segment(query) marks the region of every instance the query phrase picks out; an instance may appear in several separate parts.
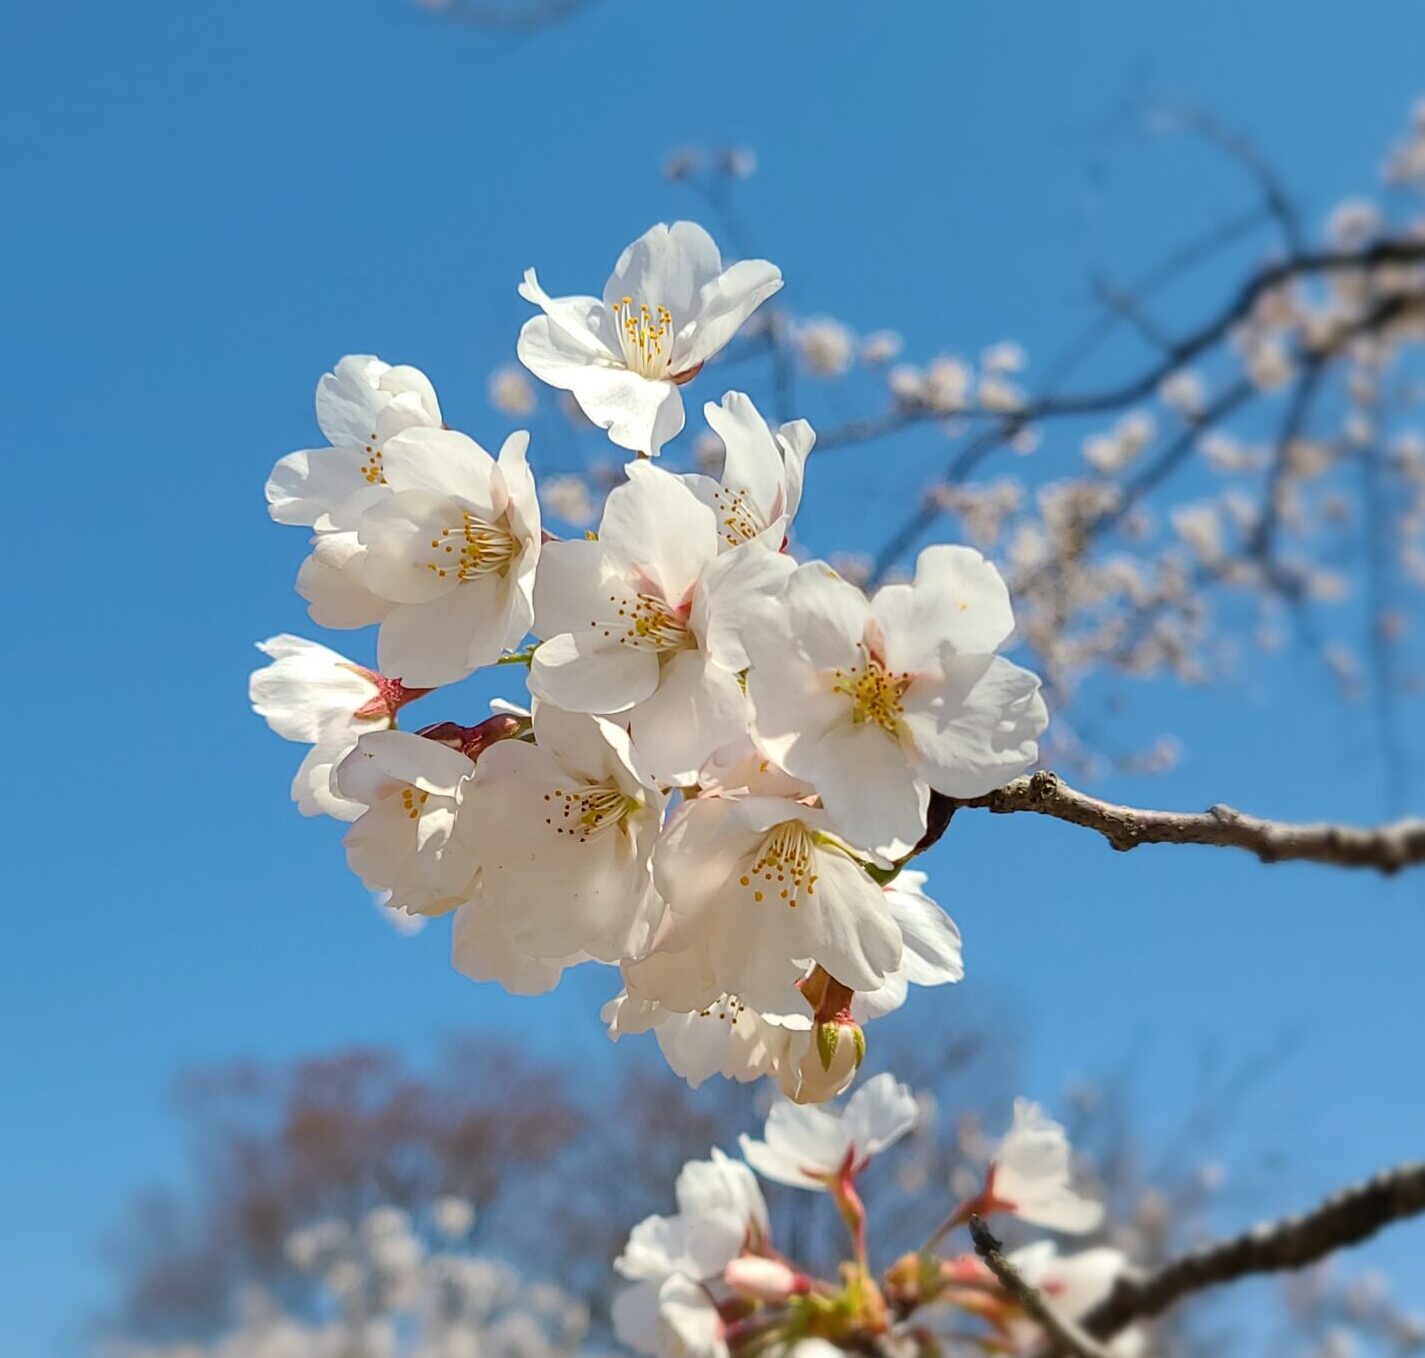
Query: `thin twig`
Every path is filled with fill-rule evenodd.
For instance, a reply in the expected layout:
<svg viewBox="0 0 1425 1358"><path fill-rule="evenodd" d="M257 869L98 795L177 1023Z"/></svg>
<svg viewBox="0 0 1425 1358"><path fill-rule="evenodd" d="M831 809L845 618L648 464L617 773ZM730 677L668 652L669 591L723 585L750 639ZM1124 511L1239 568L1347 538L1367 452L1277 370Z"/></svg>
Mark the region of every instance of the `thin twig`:
<svg viewBox="0 0 1425 1358"><path fill-rule="evenodd" d="M1373 869L1387 875L1425 862L1425 819L1412 818L1370 828L1331 823L1294 823L1266 820L1219 804L1201 813L1148 810L1112 803L1073 789L1052 772L1042 771L1016 779L994 792L972 799L947 799L953 808L979 808L998 814L1025 812L1047 816L1097 832L1117 851L1127 851L1144 844L1195 844L1239 848L1255 854L1262 862L1307 861L1344 867Z"/></svg>
<svg viewBox="0 0 1425 1358"><path fill-rule="evenodd" d="M978 1216L971 1216L967 1222L976 1252L1004 1288L1024 1312L1044 1329L1058 1351L1070 1354L1077 1358L1109 1358L1109 1350L1081 1328L1050 1305L1040 1290L1028 1284L1003 1254L1000 1243Z"/></svg>
<svg viewBox="0 0 1425 1358"><path fill-rule="evenodd" d="M1265 294L1295 279L1398 264L1425 262L1425 239L1384 239L1360 250L1306 253L1266 265L1242 284L1230 302L1209 320L1177 341L1157 360L1133 378L1114 386L1077 394L1051 395L1029 402L1013 413L973 406L949 411L916 406L864 419L818 434L818 448L823 450L864 442L921 422L957 418L997 419L1020 428L1049 418L1098 414L1117 410L1152 395L1163 380L1223 340Z"/></svg>
<svg viewBox="0 0 1425 1358"><path fill-rule="evenodd" d="M1256 1227L1236 1237L1189 1252L1150 1273L1124 1274L1109 1297L1084 1318L1083 1328L1099 1340L1109 1339L1136 1321L1158 1315L1179 1300L1204 1289L1257 1274L1299 1269L1318 1261L1339 1248L1360 1243L1392 1223L1425 1213L1425 1162L1413 1162L1379 1174L1361 1184L1336 1192L1309 1213ZM1057 1345L1045 1354L1075 1351L1066 1345Z"/></svg>

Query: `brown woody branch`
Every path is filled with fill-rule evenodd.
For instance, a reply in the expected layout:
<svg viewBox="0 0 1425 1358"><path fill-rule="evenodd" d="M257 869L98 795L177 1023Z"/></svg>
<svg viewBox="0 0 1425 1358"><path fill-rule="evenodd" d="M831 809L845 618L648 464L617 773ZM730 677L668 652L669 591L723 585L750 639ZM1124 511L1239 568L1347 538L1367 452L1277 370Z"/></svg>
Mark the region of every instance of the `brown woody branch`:
<svg viewBox="0 0 1425 1358"><path fill-rule="evenodd" d="M950 809L977 808L1000 814L1023 812L1047 816L1095 831L1116 850L1127 851L1144 844L1199 844L1242 849L1255 854L1262 862L1307 861L1343 867L1372 869L1387 874L1425 862L1425 819L1412 818L1370 828L1330 823L1302 824L1267 820L1218 804L1201 813L1148 810L1108 802L1074 789L1050 771L1041 771L1017 779L992 793L969 799L949 799L933 793L932 804L940 800ZM924 841L917 851L930 847Z"/></svg>
<svg viewBox="0 0 1425 1358"><path fill-rule="evenodd" d="M1111 1338L1136 1321L1158 1315L1179 1300L1204 1289L1251 1275L1303 1268L1340 1248L1360 1243L1392 1223L1425 1213L1425 1162L1413 1162L1379 1174L1364 1183L1336 1192L1309 1213L1256 1227L1236 1237L1190 1252L1147 1274L1124 1274L1109 1297L1085 1317L1081 1327L1100 1341ZM1055 1343L1051 1352L1080 1352L1068 1344Z"/></svg>
<svg viewBox="0 0 1425 1358"><path fill-rule="evenodd" d="M819 433L817 444L819 451L863 443L921 422L975 417L997 422L1004 438L1029 425L1053 418L1111 413L1153 395L1162 381L1226 339L1236 325L1245 319L1263 296L1293 280L1389 266L1425 262L1425 240L1386 238L1360 250L1336 250L1298 254L1267 265L1248 278L1215 316L1164 349L1156 361L1125 382L1094 391L1044 396L1012 411L971 407L947 410L916 406L854 421Z"/></svg>
<svg viewBox="0 0 1425 1358"><path fill-rule="evenodd" d="M901 407L821 432L817 442L820 450L857 445L886 436L922 422L956 418L985 421L950 462L939 484L957 484L1020 432L1040 422L1063 417L1078 417L1122 410L1155 393L1162 381L1223 342L1266 294L1295 280L1425 262L1425 240L1404 237L1383 239L1361 249L1295 253L1263 267L1247 278L1218 313L1174 343L1158 346L1158 359L1129 380L1100 390L1077 393L1049 392L1010 412L973 407L949 411L919 406ZM878 580L938 520L945 507L933 487L896 528L876 558L872 579ZM1395 318L1406 304L1402 299L1389 299L1356 324L1344 339L1380 328ZM1171 470L1181 459L1173 458L1166 470Z"/></svg>
<svg viewBox="0 0 1425 1358"><path fill-rule="evenodd" d="M1028 1316L1041 1326L1058 1352L1070 1354L1075 1358L1108 1358L1109 1350L1069 1318L1061 1314L1047 1301L1042 1292L1029 1284L1003 1254L1000 1243L978 1216L971 1216L967 1224L977 1253L1005 1290Z"/></svg>

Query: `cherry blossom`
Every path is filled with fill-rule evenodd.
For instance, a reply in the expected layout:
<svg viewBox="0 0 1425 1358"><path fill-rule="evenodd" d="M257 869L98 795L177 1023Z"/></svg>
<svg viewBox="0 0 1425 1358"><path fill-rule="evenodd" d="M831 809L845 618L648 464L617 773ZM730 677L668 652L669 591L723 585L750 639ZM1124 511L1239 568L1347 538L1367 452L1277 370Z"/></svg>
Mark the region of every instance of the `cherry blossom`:
<svg viewBox="0 0 1425 1358"><path fill-rule="evenodd" d="M671 1070L695 1089L715 1074L742 1083L764 1076L776 1077L790 1055L793 1034L811 1034L812 1019L809 1011L783 1015L757 1013L736 996L721 994L705 1007L686 1012L667 1009L657 1002L625 991L607 1003L601 1013L612 1039L652 1031Z"/></svg>
<svg viewBox="0 0 1425 1358"><path fill-rule="evenodd" d="M710 1160L689 1162L679 1174L675 1191L679 1210L674 1216L651 1216L635 1226L614 1269L633 1284L613 1299L612 1315L616 1337L637 1351L649 1354L716 1351L722 1336L716 1310L705 1284L720 1280L726 1267L748 1246L765 1241L768 1230L767 1210L761 1191L748 1167L713 1149Z"/></svg>
<svg viewBox="0 0 1425 1358"><path fill-rule="evenodd" d="M1036 676L995 654L1014 629L1008 593L995 567L970 547L937 546L921 552L912 584L887 584L870 600L820 561L798 568L774 607L750 618L744 636L751 667L748 683L757 741L783 768L814 785L834 825L854 842L897 859L909 853L923 834L930 789L955 797L974 797L994 789L1033 765L1047 716Z"/></svg>
<svg viewBox="0 0 1425 1358"><path fill-rule="evenodd" d="M704 1008L721 994L734 994L760 1012L797 1012L797 986L812 965L819 965L851 990L876 990L901 963L901 935L881 888L867 873L864 861L834 834L826 813L801 799L769 790L763 795L697 797L679 807L654 852L655 885L671 911L670 925L651 953L625 964L626 981L668 1008L684 1011Z"/></svg>
<svg viewBox="0 0 1425 1358"><path fill-rule="evenodd" d="M961 1220L972 1211L981 1215L1004 1211L1036 1225L1078 1235L1095 1229L1103 1219L1103 1205L1081 1195L1071 1187L1071 1151L1064 1128L1047 1117L1040 1106L1024 1098L1016 1098L1011 1126L994 1152L982 1194L956 1211Z"/></svg>
<svg viewBox="0 0 1425 1358"><path fill-rule="evenodd" d="M532 660L529 689L539 699L568 710L609 716L627 724L648 771L667 781L688 782L713 751L745 735L748 707L737 674L748 665L742 638L746 619L773 596L794 568L790 560L756 541L720 555L714 512L678 477L642 461L628 467L629 480L608 495L596 540L550 543L545 550L535 588L534 632L543 640Z"/></svg>
<svg viewBox="0 0 1425 1358"><path fill-rule="evenodd" d="M363 805L339 796L331 787L331 769L354 747L362 734L393 727L398 709L426 692L408 688L349 660L325 646L287 634L276 635L257 645L274 663L252 673L249 682L249 697L254 710L284 739L312 745L291 784L292 797L303 815L327 814L341 820L352 821L365 809Z"/></svg>
<svg viewBox="0 0 1425 1358"><path fill-rule="evenodd" d="M316 420L330 447L291 453L277 463L266 486L270 513L276 522L329 529L331 510L359 491L382 482L385 442L410 428L440 429L443 421L435 392L426 376L414 367L389 365L370 355L348 355L319 380L316 395Z"/></svg>
<svg viewBox="0 0 1425 1358"><path fill-rule="evenodd" d="M494 660L524 637L532 620L532 595L541 542L540 516L533 478L526 463L527 433L514 433L504 442L497 461L465 434L440 429L410 429L385 444L381 485L352 497L331 512L332 530L313 539L313 553L298 574L298 591L310 602L313 619L327 626L348 627L379 621L378 658L382 671L424 688L454 682Z"/></svg>
<svg viewBox="0 0 1425 1358"><path fill-rule="evenodd" d="M646 937L648 913L658 905L652 896L649 862L666 798L641 769L626 733L610 722L536 703L533 713L533 742L504 740L482 752L472 778L463 786L459 831L470 855L480 864L480 900L475 907L496 917L510 945L525 957L559 961L584 952L606 962L617 962Z"/></svg>
<svg viewBox="0 0 1425 1358"><path fill-rule="evenodd" d="M896 1010L905 1002L909 985L934 986L961 981L964 974L960 934L954 923L924 889L928 874L904 868L882 888L892 916L900 930L903 942L902 963L876 990L854 994L849 1013L858 1022L865 1022Z"/></svg>
<svg viewBox="0 0 1425 1358"><path fill-rule="evenodd" d="M706 403L704 417L724 448L721 480L697 474L682 478L717 516L719 550L726 551L758 538L775 551L780 550L801 498L805 461L815 442L815 433L805 419L785 423L773 431L748 396L734 390L725 394L720 404Z"/></svg>
<svg viewBox="0 0 1425 1358"><path fill-rule="evenodd" d="M674 1274L660 1286L658 1297L657 1353L665 1358L727 1358L726 1327L715 1302L707 1289L682 1275ZM615 1334L624 1338L615 1313Z"/></svg>
<svg viewBox="0 0 1425 1358"><path fill-rule="evenodd" d="M343 841L350 867L369 889L390 892L389 906L413 914L439 914L449 910L469 896L477 864L463 842L454 835L462 788L476 767L466 754L414 733L390 730L365 734L333 770L333 786L338 795L367 808L346 833Z"/></svg>
<svg viewBox="0 0 1425 1358"><path fill-rule="evenodd" d="M555 988L567 968L592 960L587 953L576 952L566 956L549 958L533 955L521 949L499 913L486 907L477 881L472 894L458 905L453 916L451 939L451 962L455 969L470 979L479 982L493 982L512 995L533 996L547 993Z"/></svg>
<svg viewBox="0 0 1425 1358"><path fill-rule="evenodd" d="M909 1088L886 1072L864 1083L837 1112L783 1101L774 1105L768 1116L762 1141L743 1135L739 1141L746 1161L762 1177L794 1187L824 1190L839 1178L855 1178L874 1156L897 1141L915 1126L918 1106Z"/></svg>
<svg viewBox="0 0 1425 1358"><path fill-rule="evenodd" d="M518 292L545 313L527 321L520 332L517 355L529 370L546 383L570 392L585 414L619 446L653 456L683 428L684 414L679 387L694 377L703 364L725 346L751 313L782 286L781 273L765 260L747 260L724 267L716 245L701 227L689 222L656 225L623 252L605 286L602 299L588 296L551 297L542 290L533 268L527 271Z"/></svg>

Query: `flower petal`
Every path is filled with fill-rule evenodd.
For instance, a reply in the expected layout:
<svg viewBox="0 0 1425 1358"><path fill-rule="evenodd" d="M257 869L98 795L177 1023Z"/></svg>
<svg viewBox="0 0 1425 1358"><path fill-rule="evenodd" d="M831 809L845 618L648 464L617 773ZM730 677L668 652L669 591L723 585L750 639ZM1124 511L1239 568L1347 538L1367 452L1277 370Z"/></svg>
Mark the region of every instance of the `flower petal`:
<svg viewBox="0 0 1425 1358"><path fill-rule="evenodd" d="M896 859L909 854L925 831L930 787L915 776L905 751L891 735L872 723L840 725L827 733L813 750L806 777L815 785L835 829L853 845Z"/></svg>
<svg viewBox="0 0 1425 1358"><path fill-rule="evenodd" d="M404 431L386 442L383 457L383 469L387 484L395 491L427 491L448 499L457 498L490 520L503 511L504 506L494 504L491 485L495 462L487 451L467 435L454 430L421 428Z"/></svg>
<svg viewBox="0 0 1425 1358"><path fill-rule="evenodd" d="M703 288L718 278L723 268L718 248L708 233L698 224L681 220L670 225L657 223L623 251L605 285L603 296L605 307L612 310L627 295L635 306L646 304L650 308L667 307L679 328L694 317Z"/></svg>
<svg viewBox="0 0 1425 1358"><path fill-rule="evenodd" d="M645 577L650 588L675 610L691 603L693 588L702 572L717 556L716 525L712 511L702 503L680 478L643 460L627 467L628 481L609 492L600 525L599 540L612 559L625 565L628 575Z"/></svg>
<svg viewBox="0 0 1425 1358"><path fill-rule="evenodd" d="M326 530L332 526L328 512L355 492L370 483L366 471L370 456L363 448L344 446L293 452L280 459L275 465L265 488L271 518L278 523L311 526Z"/></svg>
<svg viewBox="0 0 1425 1358"><path fill-rule="evenodd" d="M586 416L619 446L656 456L663 445L680 433L684 422L683 404L677 386L670 381L647 379L608 359L591 359L586 351L575 345L543 315L525 322L516 348L521 362L543 381L557 388L570 391Z"/></svg>
<svg viewBox="0 0 1425 1358"><path fill-rule="evenodd" d="M545 292L539 283L535 269L526 270L518 291L520 296L542 309L552 326L561 331L563 347L582 351L592 359L617 359L620 351L608 309L600 299L592 296L576 295L554 298Z"/></svg>
<svg viewBox="0 0 1425 1358"><path fill-rule="evenodd" d="M939 544L920 552L912 586L886 586L877 595L873 607L887 644L886 662L891 669L915 671L925 668L947 643L957 655L992 654L1013 632L1014 622L1008 589L995 566L970 547Z"/></svg>
<svg viewBox="0 0 1425 1358"><path fill-rule="evenodd" d="M494 981L509 994L527 996L541 995L554 990L566 968L587 959L581 954L555 959L533 958L519 951L514 945L498 916L485 908L478 895L456 909L452 928L451 961L456 970L476 981Z"/></svg>
<svg viewBox="0 0 1425 1358"><path fill-rule="evenodd" d="M642 765L662 783L685 783L695 781L699 768L715 751L745 735L749 705L735 674L717 665L699 650L686 650L675 655L663 667L656 690L628 713L630 731Z"/></svg>
<svg viewBox="0 0 1425 1358"><path fill-rule="evenodd" d="M712 358L740 329L749 316L782 286L782 270L762 259L743 259L705 286L698 298L697 318L679 334L673 350L673 361L676 372L687 372Z"/></svg>
<svg viewBox="0 0 1425 1358"><path fill-rule="evenodd" d="M688 371L705 362L724 347L759 306L782 287L782 277L777 267L764 260L746 260L734 264L704 287L698 298L698 311L691 325L680 333L672 355L677 371Z"/></svg>
<svg viewBox="0 0 1425 1358"><path fill-rule="evenodd" d="M1037 741L1049 720L1037 676L998 656L947 656L939 672L915 678L903 698L903 720L924 776L933 788L951 797L976 797L993 790L1029 769L1038 757Z"/></svg>
<svg viewBox="0 0 1425 1358"><path fill-rule="evenodd" d="M507 581L495 574L464 581L441 596L426 602L397 604L382 622L378 635L378 660L381 673L398 678L409 687L434 687L459 681L476 669L494 663L508 646L517 644L523 634L516 615L528 611L517 607L520 602Z"/></svg>
<svg viewBox="0 0 1425 1358"><path fill-rule="evenodd" d="M649 696L658 685L660 669L656 653L619 644L596 634L586 632L576 634L564 633L544 641L534 653L529 673L529 691L539 700L571 712L616 713L626 711Z"/></svg>
<svg viewBox="0 0 1425 1358"><path fill-rule="evenodd" d="M310 617L321 626L337 629L353 629L380 622L393 607L390 602L375 595L365 586L362 576L365 554L354 532L322 534L314 540L312 553L300 566L296 582L297 593L308 602Z"/></svg>

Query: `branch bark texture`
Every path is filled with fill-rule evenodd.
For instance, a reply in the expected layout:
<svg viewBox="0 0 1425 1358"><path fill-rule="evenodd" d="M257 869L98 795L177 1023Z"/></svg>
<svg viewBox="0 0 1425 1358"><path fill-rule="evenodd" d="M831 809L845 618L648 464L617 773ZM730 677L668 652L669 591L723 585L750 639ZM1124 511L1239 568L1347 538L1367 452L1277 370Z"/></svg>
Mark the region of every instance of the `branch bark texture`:
<svg viewBox="0 0 1425 1358"><path fill-rule="evenodd" d="M1368 828L1332 823L1296 823L1268 820L1219 804L1201 812L1160 811L1115 804L1074 789L1052 772L1042 771L1016 779L994 792L973 799L945 799L952 809L979 808L997 814L1030 813L1049 817L1098 832L1116 850L1127 851L1144 844L1198 844L1237 848L1253 853L1263 862L1306 861L1343 867L1372 869L1387 875L1425 862L1425 819L1411 818Z"/></svg>
<svg viewBox="0 0 1425 1358"><path fill-rule="evenodd" d="M1109 1358L1109 1351L1093 1337L1053 1307L1041 1291L1029 1284L1003 1254L1000 1243L978 1216L971 1216L967 1223L976 1252L1006 1291L1026 1314L1040 1325L1056 1346L1058 1352L1070 1354L1075 1358Z"/></svg>
<svg viewBox="0 0 1425 1358"><path fill-rule="evenodd" d="M1115 1336L1135 1321L1155 1316L1188 1295L1251 1275L1297 1269L1319 1261L1337 1249L1362 1242L1394 1222L1425 1213L1425 1163L1407 1163L1331 1195L1311 1212L1254 1228L1240 1235L1188 1253L1150 1273L1122 1276L1111 1295L1083 1319L1082 1328L1101 1341ZM1053 1352L1078 1352L1069 1346L1056 1343Z"/></svg>

